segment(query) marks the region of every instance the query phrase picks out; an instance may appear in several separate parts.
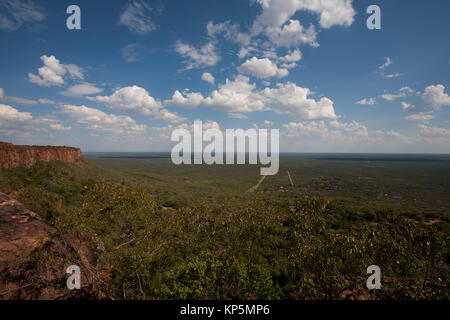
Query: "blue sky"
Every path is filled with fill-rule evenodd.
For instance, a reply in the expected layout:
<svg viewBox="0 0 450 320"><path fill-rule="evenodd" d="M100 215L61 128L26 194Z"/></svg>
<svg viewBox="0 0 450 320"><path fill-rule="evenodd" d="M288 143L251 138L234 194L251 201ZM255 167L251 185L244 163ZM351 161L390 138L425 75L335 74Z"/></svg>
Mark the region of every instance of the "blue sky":
<svg viewBox="0 0 450 320"><path fill-rule="evenodd" d="M176 128L190 128L194 120L199 119L207 126L223 129L280 128L280 147L283 152L423 152L448 153L450 149L450 99L448 95L450 63L449 20L450 2L442 0L420 1L283 0L107 1L61 1L1 0L0 9L0 140L23 144L68 145L81 147L85 151L167 151L171 149L170 134ZM381 30L368 30L366 8L373 3L381 7ZM74 3L81 8L81 30L68 30L66 8Z"/></svg>

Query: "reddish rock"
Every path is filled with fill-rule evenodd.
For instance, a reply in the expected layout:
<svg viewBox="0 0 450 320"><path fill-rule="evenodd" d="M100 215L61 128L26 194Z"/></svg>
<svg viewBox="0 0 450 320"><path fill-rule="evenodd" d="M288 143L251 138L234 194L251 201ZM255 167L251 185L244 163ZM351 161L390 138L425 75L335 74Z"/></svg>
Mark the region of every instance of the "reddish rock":
<svg viewBox="0 0 450 320"><path fill-rule="evenodd" d="M347 289L342 292L341 291L340 297L341 299L348 300L354 300L353 291L349 289Z"/></svg>
<svg viewBox="0 0 450 320"><path fill-rule="evenodd" d="M0 299L26 300L71 299L97 299L101 298L94 288L94 280L93 267L91 263L93 254L89 251L78 234L69 233L63 241L54 238L55 229L47 225L36 213L29 210L19 202L9 197L5 193L0 193ZM66 285L68 263L80 266L82 275L81 280L82 289L70 291ZM74 251L77 257L72 256Z"/></svg>
<svg viewBox="0 0 450 320"><path fill-rule="evenodd" d="M30 282L25 284L22 281L25 276L23 272L27 263L26 257L33 251L46 243L49 239L54 230L43 222L37 214L27 209L19 202L10 198L4 194L0 192L0 299L7 298L24 288L30 286Z"/></svg>
<svg viewBox="0 0 450 320"><path fill-rule="evenodd" d="M8 143L0 142L0 168L12 168L24 166L25 167L30 167L41 161L46 162L57 161L61 161L65 163L72 163L82 159L81 149L68 147L55 147L47 146L49 147L33 146L18 146Z"/></svg>

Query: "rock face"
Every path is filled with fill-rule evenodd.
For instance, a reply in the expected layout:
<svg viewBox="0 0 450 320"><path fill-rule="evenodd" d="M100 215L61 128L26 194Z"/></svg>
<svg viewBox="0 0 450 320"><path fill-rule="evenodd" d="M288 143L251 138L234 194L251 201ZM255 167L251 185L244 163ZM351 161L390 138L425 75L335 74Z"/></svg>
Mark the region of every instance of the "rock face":
<svg viewBox="0 0 450 320"><path fill-rule="evenodd" d="M65 163L72 163L82 159L81 149L68 147L58 147L24 146L18 146L8 143L0 142L0 168L4 168L8 169L22 166L26 167L30 167L41 161L47 162L56 161L61 161Z"/></svg>
<svg viewBox="0 0 450 320"><path fill-rule="evenodd" d="M8 197L6 194L0 193L0 265L16 257L19 251L30 252L49 239L49 235L54 232L53 229L44 223L37 214L27 209L19 202Z"/></svg>
<svg viewBox="0 0 450 320"><path fill-rule="evenodd" d="M35 213L27 209L20 203L10 198L4 194L0 192L0 298L7 298L13 296L29 285L29 283L24 283L25 271L28 267L27 256L36 249L46 243L54 230L41 221L40 217Z"/></svg>
<svg viewBox="0 0 450 320"><path fill-rule="evenodd" d="M92 268L89 261L89 253L76 234L69 234L63 239L56 240L52 236L56 231L40 219L39 215L29 210L18 201L10 198L5 193L0 193L0 300L7 299L32 300L37 299L41 300L56 299L95 299L99 297L92 291ZM72 263L80 266L82 271L82 289L70 291L66 285L67 275L65 271L68 266L66 261L73 261Z"/></svg>

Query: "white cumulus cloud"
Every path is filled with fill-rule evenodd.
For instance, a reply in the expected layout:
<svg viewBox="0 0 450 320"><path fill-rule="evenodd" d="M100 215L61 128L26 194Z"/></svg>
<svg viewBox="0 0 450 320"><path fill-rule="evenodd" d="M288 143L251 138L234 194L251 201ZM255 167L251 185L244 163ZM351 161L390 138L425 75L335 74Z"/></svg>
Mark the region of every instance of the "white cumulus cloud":
<svg viewBox="0 0 450 320"><path fill-rule="evenodd" d="M257 78L262 79L273 77L277 77L279 78L287 76L290 72L286 69L280 68L268 58L264 58L260 59L254 57L247 60L237 68L239 72L245 74L249 74Z"/></svg>
<svg viewBox="0 0 450 320"><path fill-rule="evenodd" d="M153 116L156 119L175 123L183 121L185 119L174 113L173 113L163 108L162 103L151 96L148 91L135 85L118 89L110 96L105 96L87 97L88 100L105 103L109 108L130 114Z"/></svg>
<svg viewBox="0 0 450 320"><path fill-rule="evenodd" d="M97 109L84 106L64 105L59 107L62 114L69 116L71 120L76 122L77 124L86 126L89 130L105 132L110 132L116 134L139 134L144 133L146 129L146 125L138 125L133 119L128 116L120 115L108 114Z"/></svg>
<svg viewBox="0 0 450 320"><path fill-rule="evenodd" d="M241 75L239 75L233 80L226 79L225 84L220 84L218 90L214 90L208 97L204 99L203 104L216 109L229 112L250 112L265 109L264 103L258 93L254 91L256 85L249 82L249 78Z"/></svg>
<svg viewBox="0 0 450 320"><path fill-rule="evenodd" d="M280 47L295 47L301 44L307 44L314 47L318 47L319 45L317 42L317 33L314 26L312 24L306 29L302 26L298 20L289 20L286 24L281 27L276 26L272 27L267 27L266 34L271 41L275 44Z"/></svg>
<svg viewBox="0 0 450 320"><path fill-rule="evenodd" d="M421 98L422 103L417 106L404 101L401 103L403 111L408 112L418 112L422 113L427 112L431 113L435 111L440 109L445 106L450 106L450 98L446 92L445 94L445 86L441 84L436 85L431 85L425 88L423 93L419 94ZM405 87L399 90L402 91L397 95L387 95L384 99L392 99L400 97L405 97L409 94L406 93L412 93L415 91L408 87Z"/></svg>
<svg viewBox="0 0 450 320"><path fill-rule="evenodd" d="M18 110L8 105L0 104L0 127L5 128L14 128L18 125L22 123L27 122L32 120L32 116L30 113L26 112L21 112Z"/></svg>
<svg viewBox="0 0 450 320"><path fill-rule="evenodd" d="M329 28L333 26L343 26L347 27L352 24L356 13L352 6L352 0L330 0L326 1L318 0L255 0L262 6L262 12L257 17L253 24L252 30L253 34L258 34L262 33L266 34L271 41L279 46L289 47L303 42L317 47L315 27L311 25L306 31L298 20L291 19L297 12L302 10L314 13L319 16L319 23L322 28Z"/></svg>
<svg viewBox="0 0 450 320"><path fill-rule="evenodd" d="M44 65L38 69L38 75L28 73L29 81L38 85L47 87L54 86L60 86L66 83L65 82L63 76L68 73L72 78L80 79L84 79L83 69L73 64L61 64L59 60L54 56L48 56L44 55L40 57Z"/></svg>
<svg viewBox="0 0 450 320"><path fill-rule="evenodd" d="M213 84L215 83L215 79L213 75L212 74L208 72L204 72L201 77L202 80L207 82Z"/></svg>
<svg viewBox="0 0 450 320"><path fill-rule="evenodd" d="M438 110L442 108L440 107L446 106L450 106L450 98L447 93L444 92L445 86L441 84L433 85L426 87L422 95L422 99L427 109Z"/></svg>
<svg viewBox="0 0 450 320"><path fill-rule="evenodd" d="M203 99L204 99L202 94L194 92L185 92L184 94L177 90L176 90L170 100L165 100L165 104L172 106L187 108L191 108L191 109L195 108L202 103Z"/></svg>
<svg viewBox="0 0 450 320"><path fill-rule="evenodd" d="M256 0L263 8L262 12L258 17L255 23L257 26L273 25L278 26L283 24L298 11L305 10L318 14L320 26L324 28L329 28L335 25L344 26L350 26L353 22L356 13L352 6L352 0L330 0L326 1L320 0Z"/></svg>
<svg viewBox="0 0 450 320"><path fill-rule="evenodd" d="M161 103L153 98L145 89L135 85L121 88L117 90L110 96L104 96L88 97L88 99L93 101L100 102L107 104L110 108L121 111L126 113L135 114L151 115L154 112L162 108L163 107Z"/></svg>
<svg viewBox="0 0 450 320"><path fill-rule="evenodd" d="M310 98L311 93L310 89L300 87L293 83L279 84L274 88L268 88L258 91L255 84L250 83L249 78L239 74L233 81L227 79L225 84L219 85L219 89L212 92L203 102L203 105L216 109L228 112L237 113L243 113L255 111L271 110L277 113L288 115L295 119L302 120L333 119L337 117L334 110L333 103L330 99L323 97L318 100Z"/></svg>
<svg viewBox="0 0 450 320"><path fill-rule="evenodd" d="M407 103L403 101L401 103L403 111L406 112L416 112L414 111L418 110L416 106L412 104Z"/></svg>
<svg viewBox="0 0 450 320"><path fill-rule="evenodd" d="M296 62L302 59L302 55L301 51L298 48L293 51L289 52L286 56L280 58L281 61L292 62Z"/></svg>
<svg viewBox="0 0 450 320"><path fill-rule="evenodd" d="M337 118L334 110L333 103L329 98L323 97L318 100L310 98L311 93L310 89L300 87L293 83L289 82L285 84L278 84L276 88L266 88L260 93L266 101L266 105L276 112L289 115L295 119L304 120L329 119L333 119Z"/></svg>

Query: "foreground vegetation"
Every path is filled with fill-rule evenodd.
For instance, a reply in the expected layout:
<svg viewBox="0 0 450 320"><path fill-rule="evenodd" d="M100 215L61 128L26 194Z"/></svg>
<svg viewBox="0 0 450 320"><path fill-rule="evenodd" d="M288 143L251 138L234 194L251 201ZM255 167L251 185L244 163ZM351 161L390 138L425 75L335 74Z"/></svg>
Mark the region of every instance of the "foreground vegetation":
<svg viewBox="0 0 450 320"><path fill-rule="evenodd" d="M95 257L95 286L106 297L118 299L338 299L345 290L350 290L356 298L389 299L449 299L449 270L448 233L444 223L430 224L420 220L381 210L352 219L352 210L345 210L339 202L299 195L292 197L267 197L267 193L256 193L249 197L223 196L209 203L200 197L195 203L184 201L176 205L160 194L156 196L139 177L101 169L84 163L70 165L42 164L29 169L15 169L2 172L1 182L3 190L19 190L18 199L40 214L58 230L55 238L62 238L69 232L80 234ZM366 287L366 268L373 264L380 265L383 277L381 290L368 291ZM35 256L35 264L51 262L43 251Z"/></svg>

